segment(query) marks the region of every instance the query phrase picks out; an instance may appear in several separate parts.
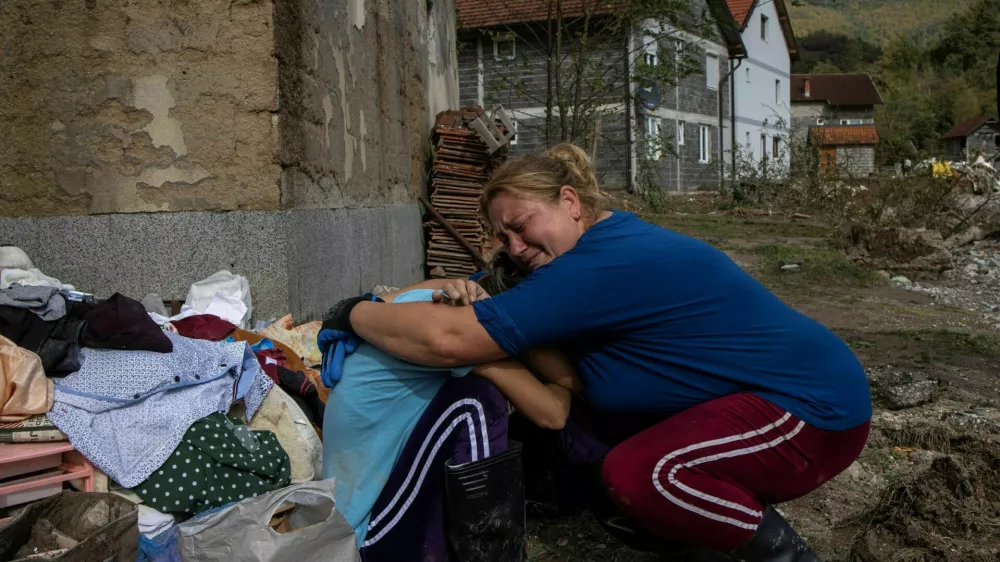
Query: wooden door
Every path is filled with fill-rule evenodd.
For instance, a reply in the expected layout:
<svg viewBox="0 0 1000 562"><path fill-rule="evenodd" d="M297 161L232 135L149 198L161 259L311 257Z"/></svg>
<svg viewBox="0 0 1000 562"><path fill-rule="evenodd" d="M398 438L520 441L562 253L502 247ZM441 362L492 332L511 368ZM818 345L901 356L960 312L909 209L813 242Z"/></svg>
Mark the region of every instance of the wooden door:
<svg viewBox="0 0 1000 562"><path fill-rule="evenodd" d="M836 147L820 147L820 169L823 174L830 174L836 172Z"/></svg>

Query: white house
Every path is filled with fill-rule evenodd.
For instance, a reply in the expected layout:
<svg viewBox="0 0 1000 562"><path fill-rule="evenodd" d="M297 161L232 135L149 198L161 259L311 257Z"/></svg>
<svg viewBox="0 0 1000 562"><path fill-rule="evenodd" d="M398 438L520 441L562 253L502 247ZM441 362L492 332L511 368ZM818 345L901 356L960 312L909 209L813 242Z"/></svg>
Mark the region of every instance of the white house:
<svg viewBox="0 0 1000 562"><path fill-rule="evenodd" d="M745 59L729 61L732 74L730 85L734 108L729 129L730 137L725 139L727 155L730 159L727 167L737 165L737 158L752 162L755 167L766 163L771 173L777 172L773 166L779 166L780 173L787 172L789 164L786 144L791 122L790 92L791 62L798 57L797 43L793 33L785 0L726 0L730 12L740 31L747 54ZM731 151L735 143L737 151Z"/></svg>

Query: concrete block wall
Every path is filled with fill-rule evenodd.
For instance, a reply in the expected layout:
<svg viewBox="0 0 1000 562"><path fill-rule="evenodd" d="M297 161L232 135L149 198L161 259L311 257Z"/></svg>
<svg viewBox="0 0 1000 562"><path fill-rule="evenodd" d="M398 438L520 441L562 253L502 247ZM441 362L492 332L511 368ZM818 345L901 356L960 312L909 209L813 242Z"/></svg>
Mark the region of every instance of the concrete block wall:
<svg viewBox="0 0 1000 562"><path fill-rule="evenodd" d="M842 146L836 148L836 161L838 169L842 175L854 178L863 178L875 173L875 149L871 146Z"/></svg>

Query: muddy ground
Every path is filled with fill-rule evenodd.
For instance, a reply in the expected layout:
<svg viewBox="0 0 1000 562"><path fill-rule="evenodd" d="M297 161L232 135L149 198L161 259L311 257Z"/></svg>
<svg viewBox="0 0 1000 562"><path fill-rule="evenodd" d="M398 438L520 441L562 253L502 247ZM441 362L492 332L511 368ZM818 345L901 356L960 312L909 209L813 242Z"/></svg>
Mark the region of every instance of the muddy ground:
<svg viewBox="0 0 1000 562"><path fill-rule="evenodd" d="M1000 560L1000 328L1000 241L985 241L956 251L957 270L932 278L890 281L888 272L873 272L847 261L829 227L815 220L720 211L712 198L684 198L671 205L672 212L643 215L650 221L709 241L724 251L787 302L829 327L845 339L868 369L876 407L869 445L854 466L806 497L778 506L826 562L975 562ZM670 560L627 549L605 533L591 517L530 521L529 555L534 562Z"/></svg>

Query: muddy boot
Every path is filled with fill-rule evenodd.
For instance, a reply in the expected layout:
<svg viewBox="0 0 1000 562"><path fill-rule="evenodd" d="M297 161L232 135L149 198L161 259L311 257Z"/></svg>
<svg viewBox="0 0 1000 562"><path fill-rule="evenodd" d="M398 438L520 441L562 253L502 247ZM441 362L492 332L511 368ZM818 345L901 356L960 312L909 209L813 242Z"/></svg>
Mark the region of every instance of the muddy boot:
<svg viewBox="0 0 1000 562"><path fill-rule="evenodd" d="M735 550L731 554L734 560L738 562L820 562L819 558L809 547L804 540L778 512L772 506L767 506L757 530L749 541Z"/></svg>
<svg viewBox="0 0 1000 562"><path fill-rule="evenodd" d="M523 562L526 558L525 521L525 495L520 453L521 444L511 440L506 452L479 461L457 466L446 465L446 524L448 540L455 554L455 562Z"/></svg>

